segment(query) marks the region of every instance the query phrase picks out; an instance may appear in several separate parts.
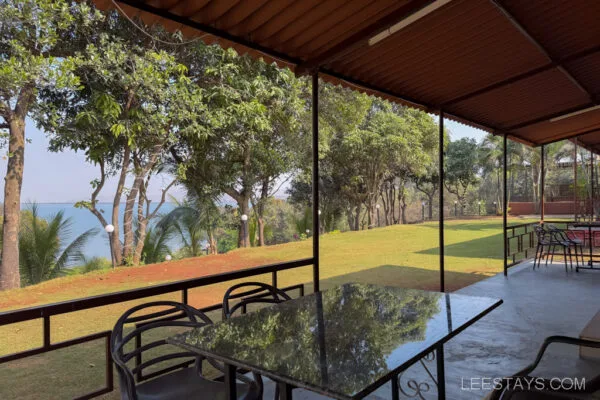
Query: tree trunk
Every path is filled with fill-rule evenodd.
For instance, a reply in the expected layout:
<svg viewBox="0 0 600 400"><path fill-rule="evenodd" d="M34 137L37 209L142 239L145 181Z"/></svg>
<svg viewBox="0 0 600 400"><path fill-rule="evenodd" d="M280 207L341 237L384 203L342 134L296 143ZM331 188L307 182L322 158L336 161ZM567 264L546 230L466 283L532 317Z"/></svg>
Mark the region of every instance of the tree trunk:
<svg viewBox="0 0 600 400"><path fill-rule="evenodd" d="M131 153L129 147L126 145L123 155L123 162L116 191L113 200L113 206L111 218L111 224L113 225L114 229L113 233L109 236L112 243L112 250L114 259L116 265L121 265L123 261L122 258L122 251L119 230L119 218L120 204L130 162L130 157Z"/></svg>
<svg viewBox="0 0 600 400"><path fill-rule="evenodd" d="M126 263L133 262L134 248L133 212L139 186L143 181L143 177L140 172L137 172L132 187L127 197L125 207L123 219L124 242L123 251L123 258Z"/></svg>
<svg viewBox="0 0 600 400"><path fill-rule="evenodd" d="M249 233L249 220L244 221L240 221L240 226L238 234L238 248L250 246ZM243 195L239 197L238 205L240 212L240 216L243 215L249 216L249 200L248 196L243 196Z"/></svg>
<svg viewBox="0 0 600 400"><path fill-rule="evenodd" d="M3 238L2 251L2 262L0 266L0 290L6 290L20 287L19 254L19 235L21 191L23 178L25 139L25 121L24 116L12 119L9 123L9 155L5 179L4 198Z"/></svg>
<svg viewBox="0 0 600 400"><path fill-rule="evenodd" d="M138 205L137 224L138 229L133 257L133 265L139 265L141 261L145 238L147 233L147 224L148 220L144 214L144 206L146 203L146 198L145 196L146 188L143 182L139 189ZM149 209L149 202L148 207Z"/></svg>
<svg viewBox="0 0 600 400"><path fill-rule="evenodd" d="M217 244L216 239L214 236L212 229L208 229L207 232L209 247L209 254L217 254Z"/></svg>
<svg viewBox="0 0 600 400"><path fill-rule="evenodd" d="M134 246L135 242L133 226L133 211L136 199L138 195L140 188L144 183L145 176L154 168L163 145L159 144L155 145L150 157L144 166L138 159L137 166L134 155L134 164L136 168L135 178L131 189L127 197L123 221L124 240L123 253L123 258L127 261L133 261L135 250Z"/></svg>
<svg viewBox="0 0 600 400"><path fill-rule="evenodd" d="M428 196L428 212L429 220L433 220L433 200L434 194L432 194ZM443 190L443 188L440 188L440 190Z"/></svg>
<svg viewBox="0 0 600 400"><path fill-rule="evenodd" d="M405 203L401 203L400 208L402 224L407 224L406 213L407 204Z"/></svg>
<svg viewBox="0 0 600 400"><path fill-rule="evenodd" d="M264 229L265 231L264 215L266 203L268 199L269 195L269 178L262 180L260 197L257 204L253 204L257 221L258 239L258 246L265 246L266 243L265 238Z"/></svg>

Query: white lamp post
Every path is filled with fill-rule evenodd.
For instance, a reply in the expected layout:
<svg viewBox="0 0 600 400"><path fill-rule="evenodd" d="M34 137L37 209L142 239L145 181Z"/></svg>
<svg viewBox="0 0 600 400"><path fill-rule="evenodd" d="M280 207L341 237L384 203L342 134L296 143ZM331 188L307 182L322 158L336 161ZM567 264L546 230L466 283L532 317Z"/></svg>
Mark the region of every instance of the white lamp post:
<svg viewBox="0 0 600 400"><path fill-rule="evenodd" d="M116 263L115 256L113 250L113 243L112 236L115 229L115 227L111 224L107 224L104 228L104 229L107 233L109 238L109 242L111 257L111 261L113 269L116 267Z"/></svg>

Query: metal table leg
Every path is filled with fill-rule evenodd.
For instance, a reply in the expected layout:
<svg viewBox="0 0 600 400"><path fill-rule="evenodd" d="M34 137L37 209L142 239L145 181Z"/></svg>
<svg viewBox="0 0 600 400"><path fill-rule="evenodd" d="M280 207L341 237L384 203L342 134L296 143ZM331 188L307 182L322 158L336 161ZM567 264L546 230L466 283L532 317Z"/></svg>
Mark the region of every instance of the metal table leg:
<svg viewBox="0 0 600 400"><path fill-rule="evenodd" d="M437 367L437 375L438 397L439 400L446 400L445 377L444 354L444 349L443 344L439 344L436 349Z"/></svg>
<svg viewBox="0 0 600 400"><path fill-rule="evenodd" d="M397 375L393 377L391 383L392 396L392 400L399 400L399 390L400 392L399 384L398 379L399 381L399 376Z"/></svg>
<svg viewBox="0 0 600 400"><path fill-rule="evenodd" d="M590 260L589 260L588 264L591 268L593 265L593 247L592 230L591 226L588 227L589 235L589 248Z"/></svg>
<svg viewBox="0 0 600 400"><path fill-rule="evenodd" d="M278 383L279 391L279 399L282 400L292 400L292 391L293 387L290 385L286 383Z"/></svg>
<svg viewBox="0 0 600 400"><path fill-rule="evenodd" d="M225 364L225 379L227 398L230 400L237 400L236 372L236 367L231 365Z"/></svg>

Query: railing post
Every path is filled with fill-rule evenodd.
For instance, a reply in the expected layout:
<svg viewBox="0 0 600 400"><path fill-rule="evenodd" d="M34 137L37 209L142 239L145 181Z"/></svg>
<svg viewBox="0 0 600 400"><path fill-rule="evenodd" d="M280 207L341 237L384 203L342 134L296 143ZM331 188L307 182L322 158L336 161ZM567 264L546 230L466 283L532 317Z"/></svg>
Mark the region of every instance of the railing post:
<svg viewBox="0 0 600 400"><path fill-rule="evenodd" d="M51 336L50 327L50 316L48 315L43 317L43 347L46 348L50 346L51 344L51 339L50 334Z"/></svg>
<svg viewBox="0 0 600 400"><path fill-rule="evenodd" d="M591 150L590 153L590 171L591 177L590 181L591 185L591 219L592 223L594 221L595 207L594 208L595 192L594 171L594 154Z"/></svg>
<svg viewBox="0 0 600 400"><path fill-rule="evenodd" d="M312 226L313 230L313 284L314 292L320 291L319 278L319 237L320 233L319 212L319 160L318 156L319 152L319 135L318 116L319 98L318 94L319 86L318 70L312 74L312 154L313 158L312 173L312 216L313 222Z"/></svg>
<svg viewBox="0 0 600 400"><path fill-rule="evenodd" d="M276 288L278 287L278 280L277 271L273 271L275 272L272 272L272 286Z"/></svg>
<svg viewBox="0 0 600 400"><path fill-rule="evenodd" d="M574 194L573 192L574 200L574 221L578 221L579 217L578 208L578 196L577 192L578 188L578 173L577 169L578 165L577 161L578 139L576 136L574 139L574 156L573 160L574 172Z"/></svg>
<svg viewBox="0 0 600 400"><path fill-rule="evenodd" d="M439 255L440 291L445 292L445 276L444 269L445 265L444 230L444 192L443 188L444 180L444 114L443 110L440 110L439 115Z"/></svg>
<svg viewBox="0 0 600 400"><path fill-rule="evenodd" d="M508 150L507 147L508 143L507 139L507 135L508 134L504 133L503 138L503 233L504 267L504 276L507 276L508 266L508 249L507 226L508 201L507 180L508 173L507 170L507 154Z"/></svg>
<svg viewBox="0 0 600 400"><path fill-rule="evenodd" d="M540 184L540 200L539 198L540 203L541 223L544 223L545 211L544 195L545 189L545 146L541 145L540 153L541 159L541 172L540 177L541 175Z"/></svg>
<svg viewBox="0 0 600 400"><path fill-rule="evenodd" d="M182 290L182 303L186 305L188 304L188 289L186 288Z"/></svg>

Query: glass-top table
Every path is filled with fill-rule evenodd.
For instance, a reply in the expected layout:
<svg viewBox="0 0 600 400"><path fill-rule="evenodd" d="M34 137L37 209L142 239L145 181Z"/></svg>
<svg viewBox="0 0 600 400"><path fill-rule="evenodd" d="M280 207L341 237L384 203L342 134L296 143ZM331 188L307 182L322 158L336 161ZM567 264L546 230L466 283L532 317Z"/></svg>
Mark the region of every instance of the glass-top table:
<svg viewBox="0 0 600 400"><path fill-rule="evenodd" d="M410 366L436 350L438 397L444 398L443 344L454 336L501 304L503 300L363 284L346 284L269 307L241 316L192 330L168 339L170 343L222 362L227 365L226 383L234 381L236 367L256 372L279 383L281 399L291 399L292 388L303 388L338 399L360 399L392 379L392 399L398 398L398 375ZM235 398L235 384L229 384L231 400Z"/></svg>

